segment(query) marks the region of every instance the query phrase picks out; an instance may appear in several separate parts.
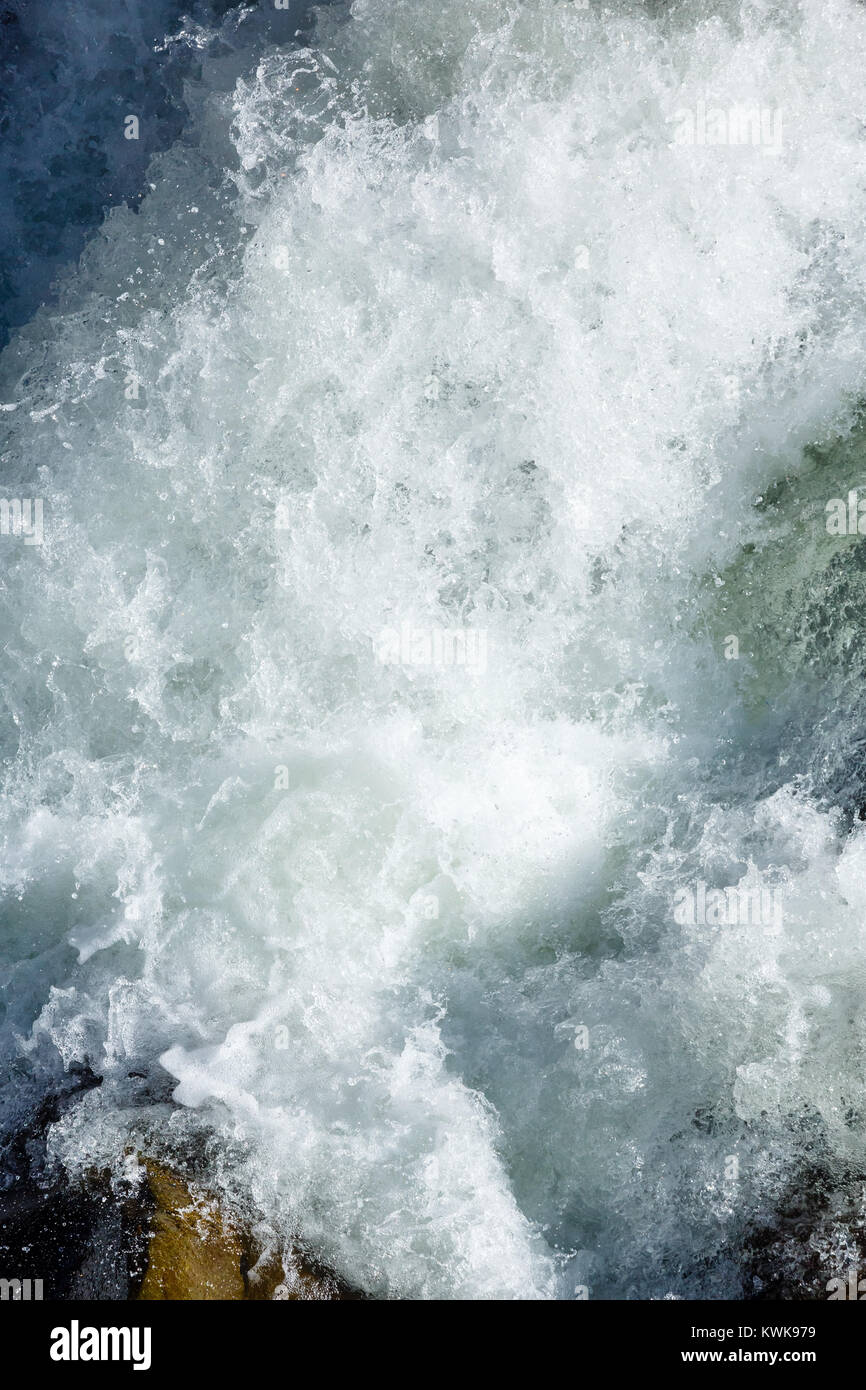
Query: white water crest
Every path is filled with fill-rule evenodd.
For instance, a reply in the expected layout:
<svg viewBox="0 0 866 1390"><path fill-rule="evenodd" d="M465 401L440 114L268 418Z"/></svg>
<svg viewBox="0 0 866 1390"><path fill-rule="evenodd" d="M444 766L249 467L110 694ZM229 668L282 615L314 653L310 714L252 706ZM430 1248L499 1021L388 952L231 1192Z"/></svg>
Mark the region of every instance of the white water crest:
<svg viewBox="0 0 866 1390"><path fill-rule="evenodd" d="M787 1190L819 1167L840 1211L866 1171L863 1093L866 827L853 817L861 784L858 545L827 536L822 504L865 479L856 433L866 377L866 203L862 85L866 11L853 0L655 4L522 0L362 0L322 10L308 48L272 43L253 11L195 29L202 70L186 82L184 134L151 162L141 209L113 208L53 300L12 340L0 364L5 495L44 499L44 543L1 537L2 679L3 1103L10 1125L69 1067L87 1065L102 1079L52 1127L51 1154L73 1174L141 1153L206 1153L207 1176L275 1242L298 1241L360 1291L400 1298L743 1297L757 1290L749 1242L774 1224ZM778 891L781 923L675 921L674 894L698 882ZM779 112L780 143L682 144L674 134L697 105ZM382 632L483 634L485 660L381 660ZM813 1247L819 1255L845 1234L825 1221Z"/></svg>

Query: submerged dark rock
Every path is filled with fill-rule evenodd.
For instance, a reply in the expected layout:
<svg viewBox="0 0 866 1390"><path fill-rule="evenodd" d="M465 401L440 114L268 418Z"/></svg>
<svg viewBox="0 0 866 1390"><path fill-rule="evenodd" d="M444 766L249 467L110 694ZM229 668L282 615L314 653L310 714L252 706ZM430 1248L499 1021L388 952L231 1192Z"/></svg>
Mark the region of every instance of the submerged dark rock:
<svg viewBox="0 0 866 1390"><path fill-rule="evenodd" d="M866 1189L866 1180L860 1174L838 1174L818 1165L803 1172L780 1197L775 1210L764 1223L754 1222L746 1234L742 1254L747 1280L747 1297L756 1300L827 1300L834 1280L846 1279L851 1270L866 1272L866 1225L863 1218L862 1195Z"/></svg>
<svg viewBox="0 0 866 1390"><path fill-rule="evenodd" d="M26 1124L3 1143L3 1185L0 1191L0 1277L42 1279L44 1299L128 1299L141 1281L146 1250L147 1219L141 1195L114 1191L106 1174L97 1174L77 1184L45 1166L45 1140L49 1128L82 1093L100 1085L102 1080L86 1067L73 1067L61 1085L43 1098Z"/></svg>
<svg viewBox="0 0 866 1390"><path fill-rule="evenodd" d="M0 1267L6 1277L42 1279L45 1300L121 1300L133 1297L143 1275L147 1245L147 1223L140 1196L120 1198L103 1176L95 1176L89 1184L71 1185L48 1178L39 1180L27 1179L0 1197Z"/></svg>
<svg viewBox="0 0 866 1390"><path fill-rule="evenodd" d="M94 1172L73 1185L58 1171L32 1168L19 1174L0 1198L0 1277L41 1280L45 1300L168 1301L231 1300L339 1300L363 1298L298 1250L282 1255L259 1245L244 1222L231 1212L198 1180L149 1158L141 1162L141 1181L112 1182L110 1172Z"/></svg>

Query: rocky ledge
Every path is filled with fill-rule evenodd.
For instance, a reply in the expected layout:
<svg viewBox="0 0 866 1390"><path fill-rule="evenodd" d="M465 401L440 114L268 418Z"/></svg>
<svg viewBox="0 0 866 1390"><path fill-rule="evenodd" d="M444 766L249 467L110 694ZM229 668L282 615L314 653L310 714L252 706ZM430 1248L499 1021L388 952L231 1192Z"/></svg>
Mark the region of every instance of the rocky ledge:
<svg viewBox="0 0 866 1390"><path fill-rule="evenodd" d="M41 1280L45 1300L341 1300L362 1298L298 1249L278 1254L261 1246L239 1218L229 1213L199 1179L147 1156L138 1160L139 1180L118 1191L107 1173L92 1173L84 1183L72 1185L48 1176L22 1178L0 1196L0 1273L23 1280Z"/></svg>

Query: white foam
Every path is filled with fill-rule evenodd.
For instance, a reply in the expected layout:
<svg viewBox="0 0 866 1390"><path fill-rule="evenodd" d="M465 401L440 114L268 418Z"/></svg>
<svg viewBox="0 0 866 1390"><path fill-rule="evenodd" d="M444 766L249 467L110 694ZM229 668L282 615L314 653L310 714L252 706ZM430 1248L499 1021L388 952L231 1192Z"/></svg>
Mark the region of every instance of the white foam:
<svg viewBox="0 0 866 1390"><path fill-rule="evenodd" d="M742 776L718 809L706 780L738 723L723 656L702 634L719 593L712 580L763 527L752 504L813 439L844 423L864 382L861 132L857 123L866 14L843 0L648 15L642 7L443 0L432 6L367 0L322 24L315 51L272 50L224 97L231 60L204 53L193 141L156 160L142 213L114 212L65 292L43 364L28 332L5 357L4 401L28 391L33 408L8 417L21 478L46 496L46 541L38 553L7 550L9 891L21 925L5 957L19 989L6 1020L33 1061L88 1059L106 1079L55 1130L55 1149L71 1165L122 1152L131 1132L169 1145L214 1132L213 1176L368 1292L408 1297L569 1297L578 1282L618 1297L742 1293L731 1233L768 1204L800 1151L791 1116L816 1107L835 1153L862 1161L862 1139L840 1106L857 1073L839 1000L860 976L855 841L837 858L841 828L829 813ZM672 922L673 887L710 874L736 885L752 867L792 894L781 938L735 926L711 939ZM783 149L671 146L676 112L703 98L783 110ZM484 630L487 667L382 664L377 637L405 622L414 630ZM735 1199L721 1177L728 1152L741 1154L745 1177ZM221 192L213 191L232 130L237 153ZM809 964L818 949L837 962L818 983ZM127 1073L150 1072L148 1105ZM158 1058L180 1109L167 1112Z"/></svg>

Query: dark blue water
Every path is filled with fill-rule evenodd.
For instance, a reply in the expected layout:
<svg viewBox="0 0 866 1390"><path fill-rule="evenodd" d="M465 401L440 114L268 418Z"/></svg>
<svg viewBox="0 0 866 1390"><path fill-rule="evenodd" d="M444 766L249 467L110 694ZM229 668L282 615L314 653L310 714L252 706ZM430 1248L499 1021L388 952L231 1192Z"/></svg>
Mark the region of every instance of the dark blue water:
<svg viewBox="0 0 866 1390"><path fill-rule="evenodd" d="M136 206L146 189L146 169L153 155L184 136L189 116L183 85L200 77L201 47L219 31L226 47L291 43L309 15L306 0L294 0L289 9L227 0L147 0L88 0L84 3L58 4L53 0L10 0L0 11L0 347L11 329L28 321L37 307L52 297L52 280L61 269L74 264L108 208L124 201ZM126 139L124 121L130 113L139 118L139 139Z"/></svg>

